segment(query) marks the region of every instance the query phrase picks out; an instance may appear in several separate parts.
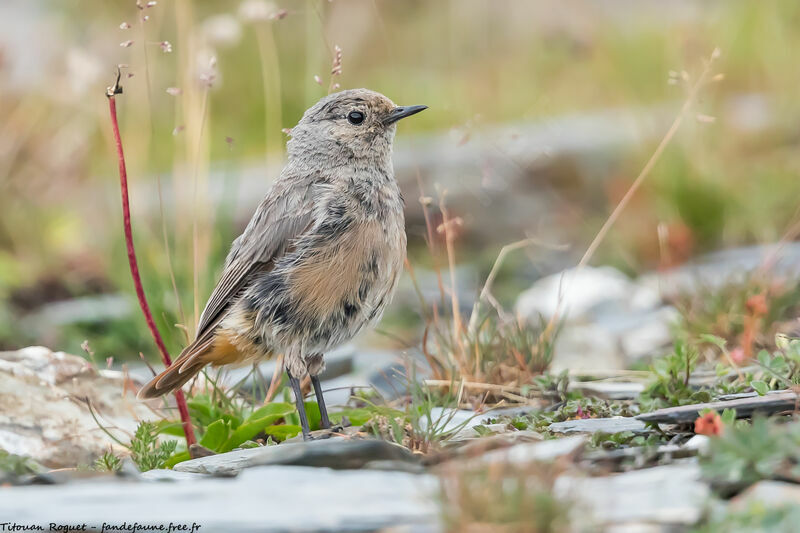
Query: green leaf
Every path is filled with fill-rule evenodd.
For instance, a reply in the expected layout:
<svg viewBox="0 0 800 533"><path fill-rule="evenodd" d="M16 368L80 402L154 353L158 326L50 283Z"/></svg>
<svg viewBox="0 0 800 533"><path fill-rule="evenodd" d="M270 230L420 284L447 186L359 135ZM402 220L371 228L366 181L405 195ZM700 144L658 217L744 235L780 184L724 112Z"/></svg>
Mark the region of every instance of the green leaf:
<svg viewBox="0 0 800 533"><path fill-rule="evenodd" d="M193 418L197 420L202 425L207 425L219 418L213 415L212 407L204 397L196 397L191 400L187 401L187 405Z"/></svg>
<svg viewBox="0 0 800 533"><path fill-rule="evenodd" d="M369 406L371 407L349 408L345 408L330 414L331 421L336 424L341 423L343 417L347 417L353 426L361 426L377 415L381 415L391 419L403 416L403 412L387 407L381 407Z"/></svg>
<svg viewBox="0 0 800 533"><path fill-rule="evenodd" d="M721 415L721 419L724 424L728 426L732 425L735 422L737 414L735 409L731 408L725 408Z"/></svg>
<svg viewBox="0 0 800 533"><path fill-rule="evenodd" d="M473 430L481 437L487 436L494 435L494 431L493 431L486 426L481 424L480 424L473 426Z"/></svg>
<svg viewBox="0 0 800 533"><path fill-rule="evenodd" d="M781 375L785 373L789 368L788 364L785 358L781 355L777 355L779 356L774 357L771 363L771 370L776 373Z"/></svg>
<svg viewBox="0 0 800 533"><path fill-rule="evenodd" d="M727 342L725 339L715 335L709 334L700 334L699 336L702 341L718 346L722 350L724 350Z"/></svg>
<svg viewBox="0 0 800 533"><path fill-rule="evenodd" d="M769 388L766 382L759 380L753 380L750 384L753 389L761 396L763 396L768 393Z"/></svg>
<svg viewBox="0 0 800 533"><path fill-rule="evenodd" d="M233 414L225 413L220 416L220 420L221 419L228 423L231 429L235 429L240 426L242 422L241 418Z"/></svg>
<svg viewBox="0 0 800 533"><path fill-rule="evenodd" d="M295 408L293 404L284 402L272 402L257 409L248 417L247 421L254 420L268 416L275 415L284 416L294 412Z"/></svg>
<svg viewBox="0 0 800 533"><path fill-rule="evenodd" d="M320 428L321 420L321 416L320 409L317 402L305 402L304 404L306 413L308 420L310 429L315 430Z"/></svg>
<svg viewBox="0 0 800 533"><path fill-rule="evenodd" d="M277 440L282 441L295 436L301 432L302 428L298 425L293 425L286 424L282 425L275 425L264 428L264 433L272 436Z"/></svg>
<svg viewBox="0 0 800 533"><path fill-rule="evenodd" d="M217 420L209 425L199 444L213 451L222 451L221 448L224 442L227 440L230 429L230 425L223 420Z"/></svg>
<svg viewBox="0 0 800 533"><path fill-rule="evenodd" d="M235 430L220 447L219 452L225 452L240 446L243 442L250 440L257 435L276 422L285 416L281 414L272 414L253 420L249 419Z"/></svg>
<svg viewBox="0 0 800 533"><path fill-rule="evenodd" d="M185 452L180 452L172 455L170 458L165 461L164 466L166 468L173 468L176 464L192 459L188 451L183 451Z"/></svg>
<svg viewBox="0 0 800 533"><path fill-rule="evenodd" d="M221 453L229 451L240 446L245 442L250 440L263 431L267 427L272 425L276 422L287 417L295 411L295 407L291 403L278 402L274 402L263 406L253 411L245 421L239 424L231 423L231 428L235 428L221 445L218 451Z"/></svg>

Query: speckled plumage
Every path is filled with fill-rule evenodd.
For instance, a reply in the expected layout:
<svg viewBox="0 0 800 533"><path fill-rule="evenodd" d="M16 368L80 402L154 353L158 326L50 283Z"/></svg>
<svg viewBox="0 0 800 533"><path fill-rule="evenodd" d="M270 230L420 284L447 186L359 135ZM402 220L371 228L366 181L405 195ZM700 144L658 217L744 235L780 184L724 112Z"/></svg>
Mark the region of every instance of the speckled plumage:
<svg viewBox="0 0 800 533"><path fill-rule="evenodd" d="M286 369L294 376L316 375L324 368L322 353L348 340L378 320L391 298L401 273L406 249L402 196L394 178L391 157L396 124L388 118L400 110L386 97L363 88L329 95L310 108L290 134L287 165L269 191L242 234L233 243L221 277L199 320L197 335L172 366L141 389L139 397L155 397L180 387L206 365L242 363L284 353ZM354 126L346 116L354 110L364 113L364 122Z"/></svg>

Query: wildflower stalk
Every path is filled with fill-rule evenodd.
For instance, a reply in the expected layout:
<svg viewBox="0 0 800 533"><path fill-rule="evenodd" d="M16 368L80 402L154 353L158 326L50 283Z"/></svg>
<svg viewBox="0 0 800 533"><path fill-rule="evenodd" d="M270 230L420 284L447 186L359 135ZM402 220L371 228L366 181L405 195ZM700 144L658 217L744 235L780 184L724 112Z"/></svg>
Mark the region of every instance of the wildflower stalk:
<svg viewBox="0 0 800 533"><path fill-rule="evenodd" d="M716 48L705 62L704 67L695 83L689 87L684 102L664 136L638 175L600 229L581 258L575 269L576 275L587 265L613 225L617 220L643 182L650 174L653 168L677 132L692 106L696 101L700 90L707 85L714 61L720 56L720 50ZM551 335L560 318L563 299L562 285L555 311L542 334L542 338ZM710 81L716 81L721 78L714 77ZM688 82L688 75L684 79Z"/></svg>
<svg viewBox="0 0 800 533"><path fill-rule="evenodd" d="M116 82L105 91L109 104L109 110L118 158L121 192L124 232L130 269L140 307L152 336L158 348L165 366L169 367L172 362L162 338L156 326L148 303L145 295L140 275L133 241L129 202L126 166L118 123L115 96L122 93L122 88L120 84L120 75L118 71ZM188 447L196 442L183 391L179 389L174 392L186 440Z"/></svg>

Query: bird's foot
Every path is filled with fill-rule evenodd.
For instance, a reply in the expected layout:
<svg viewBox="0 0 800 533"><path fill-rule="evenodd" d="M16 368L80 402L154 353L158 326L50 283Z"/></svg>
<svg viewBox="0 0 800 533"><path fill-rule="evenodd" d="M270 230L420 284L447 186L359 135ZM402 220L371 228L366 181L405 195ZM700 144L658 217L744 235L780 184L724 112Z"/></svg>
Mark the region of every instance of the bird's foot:
<svg viewBox="0 0 800 533"><path fill-rule="evenodd" d="M302 440L306 442L324 440L334 437L345 436L344 429L341 425L335 425L326 429L325 428L308 432L310 433L302 435ZM299 436L289 440L295 441L295 439L300 440Z"/></svg>

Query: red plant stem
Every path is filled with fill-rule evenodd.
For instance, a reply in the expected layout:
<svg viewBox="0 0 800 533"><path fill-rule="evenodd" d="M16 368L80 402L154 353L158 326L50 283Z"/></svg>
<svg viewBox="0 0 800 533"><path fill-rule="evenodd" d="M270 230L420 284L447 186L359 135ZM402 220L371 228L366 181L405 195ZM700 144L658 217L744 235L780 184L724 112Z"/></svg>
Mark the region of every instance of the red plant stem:
<svg viewBox="0 0 800 533"><path fill-rule="evenodd" d="M172 362L162 338L156 326L145 295L139 271L133 240L128 192L127 173L117 116L115 97L121 90L117 83L114 87L109 89L108 93L109 109L118 157L122 204L124 231L129 265L139 304L151 334L158 348L165 366L170 367ZM196 442L185 398L182 390L178 389L174 392L188 448Z"/></svg>

